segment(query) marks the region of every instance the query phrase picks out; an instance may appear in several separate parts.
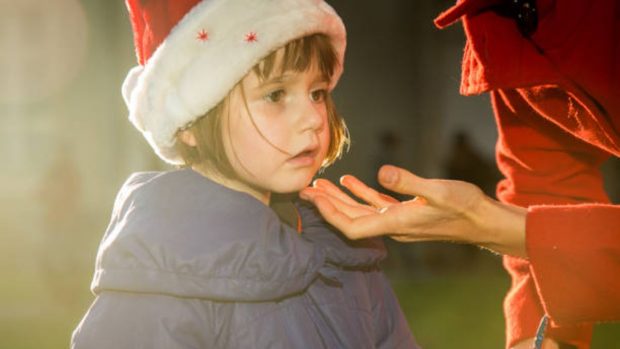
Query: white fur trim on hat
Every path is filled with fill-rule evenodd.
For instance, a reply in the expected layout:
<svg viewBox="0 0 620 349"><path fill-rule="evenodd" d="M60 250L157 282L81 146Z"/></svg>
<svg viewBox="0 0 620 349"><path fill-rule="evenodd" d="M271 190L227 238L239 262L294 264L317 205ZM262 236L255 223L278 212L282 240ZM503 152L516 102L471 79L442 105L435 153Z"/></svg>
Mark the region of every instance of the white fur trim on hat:
<svg viewBox="0 0 620 349"><path fill-rule="evenodd" d="M128 107L130 121L140 130L159 157L171 164L181 164L182 160L175 150L175 132L203 115L218 104L241 79L262 59L291 40L316 33L323 33L329 36L336 51L339 63L335 68L330 87L334 87L341 75L346 43L345 28L340 18L328 4L320 0L205 0L197 5L175 26L144 67L136 67L130 71L123 85L123 96ZM204 31L207 35L206 40L201 40L198 34Z"/></svg>

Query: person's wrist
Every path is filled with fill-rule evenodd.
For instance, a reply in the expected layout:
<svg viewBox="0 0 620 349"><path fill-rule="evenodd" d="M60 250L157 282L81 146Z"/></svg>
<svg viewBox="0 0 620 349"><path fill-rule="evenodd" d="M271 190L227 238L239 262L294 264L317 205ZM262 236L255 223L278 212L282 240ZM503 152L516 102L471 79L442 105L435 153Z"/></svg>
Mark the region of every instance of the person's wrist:
<svg viewBox="0 0 620 349"><path fill-rule="evenodd" d="M525 223L527 211L525 208L502 203L489 197L484 196L477 208L474 216L480 231L479 239L476 243L501 254L506 254L527 259L527 254L525 246Z"/></svg>

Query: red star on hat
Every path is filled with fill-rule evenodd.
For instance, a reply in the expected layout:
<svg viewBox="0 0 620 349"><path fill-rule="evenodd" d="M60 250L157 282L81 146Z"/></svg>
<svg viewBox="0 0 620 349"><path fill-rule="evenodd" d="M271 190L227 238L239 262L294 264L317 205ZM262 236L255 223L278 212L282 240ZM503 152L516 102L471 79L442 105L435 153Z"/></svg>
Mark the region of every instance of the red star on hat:
<svg viewBox="0 0 620 349"><path fill-rule="evenodd" d="M201 41L207 41L209 36L207 32L203 29L199 31L196 38Z"/></svg>
<svg viewBox="0 0 620 349"><path fill-rule="evenodd" d="M257 40L257 33L255 32L250 32L245 35L245 41L249 43L258 41Z"/></svg>

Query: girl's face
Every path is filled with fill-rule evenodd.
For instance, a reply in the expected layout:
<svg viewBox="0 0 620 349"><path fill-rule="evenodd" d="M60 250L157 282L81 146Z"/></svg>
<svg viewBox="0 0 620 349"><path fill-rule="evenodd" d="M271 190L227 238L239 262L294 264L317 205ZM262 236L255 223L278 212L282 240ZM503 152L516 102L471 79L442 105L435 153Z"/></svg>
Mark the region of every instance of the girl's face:
<svg viewBox="0 0 620 349"><path fill-rule="evenodd" d="M231 94L228 117L224 117L222 125L223 138L226 155L236 173L243 183L235 183L236 188L251 194L267 204L271 192L285 193L298 191L307 186L315 174L321 167L329 146L330 137L325 100L329 84L315 67L303 72L288 71L281 74L276 73L262 81L251 71Z"/></svg>

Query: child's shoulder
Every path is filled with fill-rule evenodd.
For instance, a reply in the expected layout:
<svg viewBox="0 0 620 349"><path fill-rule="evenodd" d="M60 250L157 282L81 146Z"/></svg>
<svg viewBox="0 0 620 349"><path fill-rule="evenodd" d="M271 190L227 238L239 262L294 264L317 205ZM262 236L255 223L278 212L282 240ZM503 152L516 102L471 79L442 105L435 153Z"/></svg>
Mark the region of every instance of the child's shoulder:
<svg viewBox="0 0 620 349"><path fill-rule="evenodd" d="M181 169L165 171L138 172L131 174L121 187L116 199L116 206L130 203L149 210L164 210L181 214L185 212L193 212L197 209L203 210L207 208L211 211L221 209L240 209L252 207L259 210L261 206L258 201L248 195L225 187L213 181L190 169Z"/></svg>
<svg viewBox="0 0 620 349"><path fill-rule="evenodd" d="M202 179L198 174L185 171L173 171L165 173L136 173L128 179L123 190L128 191L116 217L111 223L100 247L93 289L97 293L105 289L163 293L187 297L202 297L225 300L259 300L274 299L299 292L307 287L316 276L324 261L322 253L316 249L314 244L300 238L294 230L282 224L275 213L262 203L248 195L233 191Z"/></svg>
<svg viewBox="0 0 620 349"><path fill-rule="evenodd" d="M120 193L130 194L128 193L145 194L154 193L164 191L168 192L168 194L172 194L176 192L185 191L182 189L189 187L196 187L199 183L199 175L192 171L187 169L179 169L181 170L159 171L154 171L134 172L128 177L120 189Z"/></svg>
<svg viewBox="0 0 620 349"><path fill-rule="evenodd" d="M112 216L113 219L126 213L129 209L137 204L146 204L148 203L157 204L158 197L165 197L167 192L168 195L178 193L181 186L177 177L181 175L180 171L151 171L147 172L135 172L129 175L117 193L114 202Z"/></svg>
<svg viewBox="0 0 620 349"><path fill-rule="evenodd" d="M145 233L148 238L159 236L156 232L168 236L173 233L177 236L217 237L232 238L238 235L230 232L245 232L255 230L257 222L277 219L266 206L248 194L232 190L212 181L190 169L183 169L161 172L140 172L130 175L120 190L115 203L115 215L122 217L123 222L130 226L139 225L138 230Z"/></svg>

